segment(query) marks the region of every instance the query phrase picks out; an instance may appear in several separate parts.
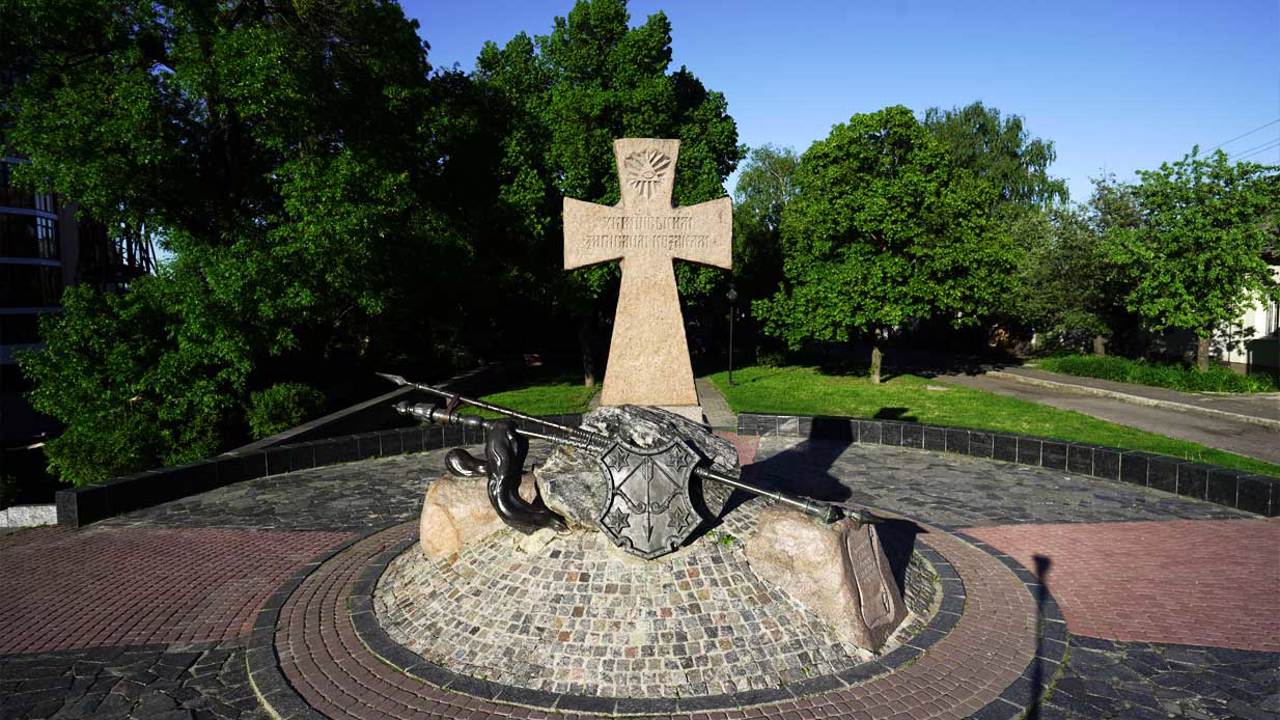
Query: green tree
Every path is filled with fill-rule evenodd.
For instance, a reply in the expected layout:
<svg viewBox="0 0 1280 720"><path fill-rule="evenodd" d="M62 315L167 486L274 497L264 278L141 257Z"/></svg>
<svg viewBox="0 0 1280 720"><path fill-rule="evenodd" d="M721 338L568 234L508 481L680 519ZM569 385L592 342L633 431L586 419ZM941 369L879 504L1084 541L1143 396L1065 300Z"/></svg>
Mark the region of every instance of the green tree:
<svg viewBox="0 0 1280 720"><path fill-rule="evenodd" d="M486 95L491 121L501 149L494 171L493 203L482 210L488 227L478 228L484 243L514 274L511 289L525 307L543 307L578 324L586 384L594 383L590 333L598 315L611 313L618 274L616 266L586 268L567 275L563 270L561 202L566 196L598 203L613 204L620 198L612 144L617 137L668 137L682 140L673 199L678 204L693 204L724 195L723 183L741 157L735 126L723 94L709 90L684 66L671 73L671 24L660 11L636 27L629 27L629 15L624 0L579 0L566 17L557 17L549 35L532 38L522 32L502 47L488 42L478 57L476 79ZM680 264L676 268L678 282L687 302L708 297L723 281L723 272Z"/></svg>
<svg viewBox="0 0 1280 720"><path fill-rule="evenodd" d="M984 106L980 101L961 108L945 110L935 107L926 111L922 122L942 144L953 165L969 170L979 178L994 185L998 190L993 202L1001 205L1018 206L1043 206L1069 199L1065 181L1049 175L1048 168L1056 158L1053 142L1033 137L1024 127L1022 118L1017 115L1002 116L999 109Z"/></svg>
<svg viewBox="0 0 1280 720"><path fill-rule="evenodd" d="M468 256L450 217L431 201L443 183L438 129L429 124L436 99L423 44L397 4L380 0L83 3L70 1L0 0L4 26L23 28L0 39L0 67L17 68L19 80L0 102L0 126L8 125L4 152L28 157L18 179L78 202L83 212L125 233L145 226L159 237L173 260L157 276L138 280L120 296L79 289L67 294L64 313L43 325L48 352L27 356L22 365L34 382L33 404L65 423L66 432L46 448L52 467L64 478L81 484L138 468L198 458L248 435L244 414L251 392L285 381L335 383L353 366L371 365L388 352L383 326L420 285L449 284L448 258ZM440 302L414 326L398 325L398 340L410 345L450 309Z"/></svg>
<svg viewBox="0 0 1280 720"><path fill-rule="evenodd" d="M1138 171L1140 181L1131 191L1137 214L1136 222L1116 222L1107 235L1112 258L1130 272L1131 287L1125 298L1128 308L1142 316L1152 330L1181 329L1192 331L1198 339L1196 362L1200 370L1208 370L1210 342L1214 332L1227 326L1260 296L1280 303L1280 288L1264 258L1269 232L1264 219L1273 216L1280 207L1280 185L1274 181L1274 168L1248 162L1230 163L1222 150L1202 157L1197 148L1176 163L1163 163L1157 171Z"/></svg>
<svg viewBox="0 0 1280 720"><path fill-rule="evenodd" d="M1094 210L1063 205L1027 215L1014 228L1015 237L1020 238L1024 254L1018 276L1020 319L1050 337L1052 343L1076 350L1090 349L1096 354L1105 354L1106 343L1123 311L1121 299L1123 288L1121 273L1108 256Z"/></svg>
<svg viewBox="0 0 1280 720"><path fill-rule="evenodd" d="M975 102L965 106L944 110L934 107L925 112L922 122L942 145L953 165L967 170L996 189L991 201L991 211L1015 241L1021 254L1020 267L1029 268L1035 263L1060 264L1077 258L1053 258L1044 253L1054 247L1062 216L1052 217L1049 209L1067 202L1068 193L1065 181L1049 175L1049 168L1056 157L1053 142L1030 135L1019 115L1004 115L999 109ZM1033 294L1044 289L1012 283L995 316L1001 324L1024 325L1033 317L1028 311L1037 301ZM1016 280L1053 279L1045 275L1035 279L1024 271ZM1050 323L1055 328L1060 316ZM1042 324L1045 318L1036 317Z"/></svg>
<svg viewBox="0 0 1280 720"><path fill-rule="evenodd" d="M765 145L751 150L741 169L735 189L734 218L734 277L739 293L748 301L773 295L782 278L781 223L783 211L795 194L795 174L800 158L793 149Z"/></svg>
<svg viewBox="0 0 1280 720"><path fill-rule="evenodd" d="M872 341L871 375L879 382L882 339L892 330L929 317L943 317L956 325L971 324L990 311L1006 291L1016 257L1004 228L988 212L996 189L951 163L943 147L906 107L893 106L874 113L854 115L848 123L837 125L826 139L814 143L803 155L795 175L796 195L783 212L782 232L786 279L783 288L771 299L757 302L754 309L768 332L782 338L794 349L807 341L847 341L860 335Z"/></svg>

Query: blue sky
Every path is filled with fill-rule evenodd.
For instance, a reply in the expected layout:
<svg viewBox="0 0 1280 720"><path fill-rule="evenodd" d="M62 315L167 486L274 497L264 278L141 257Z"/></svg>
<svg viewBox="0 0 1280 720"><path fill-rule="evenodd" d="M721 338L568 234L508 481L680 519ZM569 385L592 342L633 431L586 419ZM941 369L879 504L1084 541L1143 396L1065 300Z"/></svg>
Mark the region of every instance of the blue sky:
<svg viewBox="0 0 1280 720"><path fill-rule="evenodd" d="M919 112L930 106L952 107L976 100L1023 116L1031 133L1054 142L1059 157L1050 171L1067 180L1074 200L1087 199L1091 178L1108 171L1122 178L1180 157L1198 143L1204 150L1280 118L1280 0L1060 2L912 2L635 0L630 5L633 25L662 9L673 24L673 69L684 63L710 88L725 92L743 143L789 145L801 151L853 114L901 103ZM406 13L420 21L434 66L470 68L486 39L502 44L519 31L545 35L555 15L567 15L572 0L403 0ZM1250 160L1280 164L1279 121L1223 147L1227 151Z"/></svg>

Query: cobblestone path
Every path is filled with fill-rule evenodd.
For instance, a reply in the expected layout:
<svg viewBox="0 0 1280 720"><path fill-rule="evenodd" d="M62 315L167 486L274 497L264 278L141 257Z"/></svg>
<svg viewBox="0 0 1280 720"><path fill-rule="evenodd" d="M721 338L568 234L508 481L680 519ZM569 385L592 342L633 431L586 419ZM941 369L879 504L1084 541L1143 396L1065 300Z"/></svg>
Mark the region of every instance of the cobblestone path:
<svg viewBox="0 0 1280 720"><path fill-rule="evenodd" d="M1071 634L1070 658L1049 702L1033 711L1039 719L1146 718L1280 718L1280 660L1276 598L1280 596L1280 525L1215 505L1055 471L900 448L768 439L738 438L744 456L756 455L748 471L753 478L828 498L864 503L972 534L1033 568L1038 554L1051 560L1045 579L1061 605ZM416 518L426 483L444 470L442 451L356 463L245 482L73 531L49 528L0 535L0 718L263 718L245 673L244 655L253 615L264 597L284 579L357 536Z"/></svg>

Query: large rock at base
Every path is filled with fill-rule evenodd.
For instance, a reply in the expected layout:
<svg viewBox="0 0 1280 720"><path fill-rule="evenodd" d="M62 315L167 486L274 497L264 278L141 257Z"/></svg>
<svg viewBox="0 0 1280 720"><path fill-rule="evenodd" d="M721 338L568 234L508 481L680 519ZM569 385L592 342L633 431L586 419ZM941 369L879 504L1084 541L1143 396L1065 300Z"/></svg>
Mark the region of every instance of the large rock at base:
<svg viewBox="0 0 1280 720"><path fill-rule="evenodd" d="M425 557L440 559L457 552L467 545L505 527L490 503L487 493L487 479L483 477L472 478L445 476L429 483L420 519L420 544ZM534 483L527 474L522 480L519 492L525 500L532 501L536 492Z"/></svg>
<svg viewBox="0 0 1280 720"><path fill-rule="evenodd" d="M873 652L877 651L906 618L907 609L873 527L847 518L829 525L821 524L803 513L781 505L773 505L760 511L756 533L746 542L746 557L751 568L760 577L785 591L797 602L824 620L844 642Z"/></svg>
<svg viewBox="0 0 1280 720"><path fill-rule="evenodd" d="M682 439L702 458L717 469L736 477L739 464L737 451L732 443L713 434L709 429L682 416L659 408L626 405L601 407L583 416L582 428L620 439L640 449L661 447L673 437ZM591 453L567 446L558 446L534 473L540 494L548 507L567 519L571 526L598 530L598 522L605 511L610 489L599 462ZM707 519L719 518L732 491L728 486L692 477L689 491L695 508Z"/></svg>

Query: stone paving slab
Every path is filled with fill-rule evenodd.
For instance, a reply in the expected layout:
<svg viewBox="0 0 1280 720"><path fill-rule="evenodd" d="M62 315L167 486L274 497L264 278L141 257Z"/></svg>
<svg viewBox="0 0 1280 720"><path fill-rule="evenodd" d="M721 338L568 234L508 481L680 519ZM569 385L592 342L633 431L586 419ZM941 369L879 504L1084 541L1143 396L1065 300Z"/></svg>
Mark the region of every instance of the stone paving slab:
<svg viewBox="0 0 1280 720"><path fill-rule="evenodd" d="M698 398L708 422L713 428L722 429L736 430L738 424L736 415L731 409L723 395L709 378L704 377L695 379L695 386Z"/></svg>
<svg viewBox="0 0 1280 720"><path fill-rule="evenodd" d="M1039 720L1154 720L1170 718L1269 720L1280 716L1280 653L1254 652L1197 646L1150 643L1128 643L1071 635L1071 657L1049 700L1039 708Z"/></svg>
<svg viewBox="0 0 1280 720"><path fill-rule="evenodd" d="M428 482L447 473L444 463L446 449L323 467L244 481L190 497L144 509L96 523L93 527L228 527L266 529L364 532L418 517ZM531 443L526 468L542 461L550 449L544 442ZM481 452L481 448L471 447L472 452Z"/></svg>
<svg viewBox="0 0 1280 720"><path fill-rule="evenodd" d="M1054 470L958 455L881 445L854 444L780 436L761 437L754 464L744 471L747 478L823 499L852 502L881 508L951 528L999 524L1097 522L1191 518L1252 518L1249 513L1147 488Z"/></svg>
<svg viewBox="0 0 1280 720"><path fill-rule="evenodd" d="M1273 520L1176 520L1172 521L1092 524L1049 524L976 528L967 532L1029 565L1037 555L1050 559L1046 580L1057 598L1073 632L1113 640L1173 643L1280 652L1280 522Z"/></svg>
<svg viewBox="0 0 1280 720"><path fill-rule="evenodd" d="M100 720L119 718L194 718L224 720L266 720L270 716L262 709L248 682L243 648L235 642L129 646L96 649L0 656L0 718L93 718Z"/></svg>
<svg viewBox="0 0 1280 720"><path fill-rule="evenodd" d="M213 528L62 531L50 528L4 537L0 556L0 654L87 647L173 643L232 639L247 632L258 606L294 569L320 552L352 537L346 533L314 532L268 532Z"/></svg>

